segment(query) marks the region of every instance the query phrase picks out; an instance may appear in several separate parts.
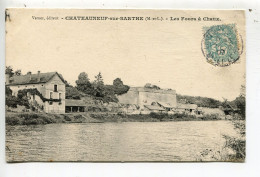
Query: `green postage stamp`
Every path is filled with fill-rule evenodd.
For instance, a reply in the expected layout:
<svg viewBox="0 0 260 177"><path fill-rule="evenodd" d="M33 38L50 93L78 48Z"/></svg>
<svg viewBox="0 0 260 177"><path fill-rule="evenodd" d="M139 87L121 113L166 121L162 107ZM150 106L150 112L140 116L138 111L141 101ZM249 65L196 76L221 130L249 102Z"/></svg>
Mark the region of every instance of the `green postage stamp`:
<svg viewBox="0 0 260 177"><path fill-rule="evenodd" d="M236 25L234 24L224 24L222 25L216 25L208 27L203 27L204 33L204 37L202 43L202 51L208 62L216 66L220 66L222 67L229 66L229 65L238 61L243 51L243 47L242 40L241 36L238 33L236 29Z"/></svg>

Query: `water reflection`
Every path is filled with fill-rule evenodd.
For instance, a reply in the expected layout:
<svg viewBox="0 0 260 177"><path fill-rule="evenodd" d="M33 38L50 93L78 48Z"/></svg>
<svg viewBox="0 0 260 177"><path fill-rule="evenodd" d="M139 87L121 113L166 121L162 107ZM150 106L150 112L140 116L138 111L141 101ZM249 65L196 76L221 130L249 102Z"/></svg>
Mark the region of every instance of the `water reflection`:
<svg viewBox="0 0 260 177"><path fill-rule="evenodd" d="M6 155L7 161L195 161L199 153L206 149L211 149L220 150L225 141L222 135L237 135L231 123L227 121L191 121L187 122L138 122L116 123L111 123L93 124L89 123L83 124L57 124L30 126L6 126Z"/></svg>

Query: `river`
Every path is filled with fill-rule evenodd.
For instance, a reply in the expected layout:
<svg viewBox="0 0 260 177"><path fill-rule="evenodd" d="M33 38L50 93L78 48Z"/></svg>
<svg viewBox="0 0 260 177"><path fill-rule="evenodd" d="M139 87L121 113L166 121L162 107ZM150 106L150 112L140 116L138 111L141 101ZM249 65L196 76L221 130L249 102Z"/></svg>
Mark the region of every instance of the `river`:
<svg viewBox="0 0 260 177"><path fill-rule="evenodd" d="M221 150L224 144L225 140L222 135L236 136L236 132L233 128L232 122L227 121L183 121L179 122L134 122L112 123L59 124L55 124L28 126L6 126L6 160L9 161L196 161L200 152L206 149Z"/></svg>

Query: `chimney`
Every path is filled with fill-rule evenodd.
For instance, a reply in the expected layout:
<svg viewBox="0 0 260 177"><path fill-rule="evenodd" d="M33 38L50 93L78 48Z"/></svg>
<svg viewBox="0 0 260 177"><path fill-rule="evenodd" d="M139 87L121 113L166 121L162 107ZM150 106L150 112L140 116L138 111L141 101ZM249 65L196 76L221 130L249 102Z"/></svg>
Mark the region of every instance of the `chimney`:
<svg viewBox="0 0 260 177"><path fill-rule="evenodd" d="M40 71L38 71L37 78L37 82L40 82Z"/></svg>
<svg viewBox="0 0 260 177"><path fill-rule="evenodd" d="M29 71L30 72L27 72L28 77L29 75L29 79L31 82L31 74L33 74Z"/></svg>

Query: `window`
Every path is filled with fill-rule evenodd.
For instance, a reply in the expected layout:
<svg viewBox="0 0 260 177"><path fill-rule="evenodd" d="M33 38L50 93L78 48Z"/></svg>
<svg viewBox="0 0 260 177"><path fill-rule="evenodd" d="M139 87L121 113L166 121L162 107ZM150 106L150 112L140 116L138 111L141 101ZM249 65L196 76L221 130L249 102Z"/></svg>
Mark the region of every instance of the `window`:
<svg viewBox="0 0 260 177"><path fill-rule="evenodd" d="M61 93L59 93L59 99L61 99Z"/></svg>
<svg viewBox="0 0 260 177"><path fill-rule="evenodd" d="M53 92L50 92L50 99L54 98L53 97Z"/></svg>
<svg viewBox="0 0 260 177"><path fill-rule="evenodd" d="M57 90L57 85L54 85L54 92L57 92L58 88Z"/></svg>

